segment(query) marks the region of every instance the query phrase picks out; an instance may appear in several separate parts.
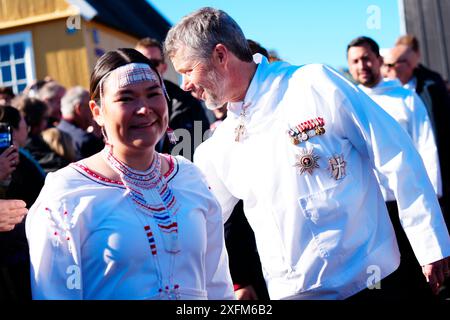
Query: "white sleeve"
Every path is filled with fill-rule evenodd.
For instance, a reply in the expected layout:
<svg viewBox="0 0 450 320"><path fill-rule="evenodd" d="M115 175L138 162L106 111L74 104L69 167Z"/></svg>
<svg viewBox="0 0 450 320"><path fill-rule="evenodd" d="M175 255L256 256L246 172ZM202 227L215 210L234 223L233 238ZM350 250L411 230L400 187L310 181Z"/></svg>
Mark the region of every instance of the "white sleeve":
<svg viewBox="0 0 450 320"><path fill-rule="evenodd" d="M215 154L210 146L210 140L205 141L205 142L198 146L194 154L194 161L195 165L199 168L205 176L209 187L221 206L222 212L223 222L226 222L230 216L235 206L239 200L232 195L220 179L218 175L212 159L213 155Z"/></svg>
<svg viewBox="0 0 450 320"><path fill-rule="evenodd" d="M63 199L55 197L56 181L51 179L51 173L47 178L46 183L37 201L31 208L26 219L26 233L29 246L31 268L30 272L32 295L33 299L76 300L83 298L82 277L81 271L79 227L74 220L74 208Z"/></svg>
<svg viewBox="0 0 450 320"><path fill-rule="evenodd" d="M415 93L411 91L411 95L407 99L408 106L412 112L411 130L412 138L417 150L421 156L431 182L438 197L442 197L442 185L438 153L433 132L426 108L419 96Z"/></svg>
<svg viewBox="0 0 450 320"><path fill-rule="evenodd" d="M334 85L334 98L335 106L334 115L335 121L343 137L349 139L363 157L367 157L375 169L374 151L380 155L381 170L387 169L384 173L388 178L390 187L394 192L398 205L400 220L420 264L424 265L441 259L450 255L450 239L435 192L428 176L422 160L406 131L402 129L398 123L378 106L366 95L334 71L324 67L325 73L332 77L321 79L322 83L332 81Z"/></svg>
<svg viewBox="0 0 450 320"><path fill-rule="evenodd" d="M225 245L224 234L224 230L221 212L219 204L213 199L211 203L207 221L207 243L206 266L206 287L208 294L208 299L213 300L231 300L235 299L233 284L229 269L228 256Z"/></svg>
<svg viewBox="0 0 450 320"><path fill-rule="evenodd" d="M208 299L215 300L235 299L232 280L229 269L228 256L225 244L224 235L224 228L222 220L221 208L214 195L209 189L205 178L201 171L191 163L190 165L193 170L192 178L197 182L199 194L206 203L205 209L206 227L206 243L205 264L205 282Z"/></svg>

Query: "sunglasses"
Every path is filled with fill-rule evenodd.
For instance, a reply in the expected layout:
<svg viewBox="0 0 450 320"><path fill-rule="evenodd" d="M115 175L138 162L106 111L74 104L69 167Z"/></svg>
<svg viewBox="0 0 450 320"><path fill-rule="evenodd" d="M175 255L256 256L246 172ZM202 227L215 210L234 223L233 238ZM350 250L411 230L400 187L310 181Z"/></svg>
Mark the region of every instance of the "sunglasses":
<svg viewBox="0 0 450 320"><path fill-rule="evenodd" d="M391 63L384 63L385 66L389 68L393 68L394 67L398 64L403 63L407 63L407 60L398 60L398 61Z"/></svg>

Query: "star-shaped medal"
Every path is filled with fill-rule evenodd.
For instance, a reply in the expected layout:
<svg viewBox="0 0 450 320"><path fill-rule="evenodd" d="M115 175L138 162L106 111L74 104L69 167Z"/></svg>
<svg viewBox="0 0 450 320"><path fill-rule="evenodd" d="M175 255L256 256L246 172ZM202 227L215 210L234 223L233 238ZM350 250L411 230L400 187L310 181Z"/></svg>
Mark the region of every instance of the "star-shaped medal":
<svg viewBox="0 0 450 320"><path fill-rule="evenodd" d="M319 168L319 166L317 162L320 157L316 155L313 153L313 149L309 149L300 149L300 154L296 155L296 162L294 166L297 167L299 173L302 174L305 172L312 174L312 173L315 168Z"/></svg>

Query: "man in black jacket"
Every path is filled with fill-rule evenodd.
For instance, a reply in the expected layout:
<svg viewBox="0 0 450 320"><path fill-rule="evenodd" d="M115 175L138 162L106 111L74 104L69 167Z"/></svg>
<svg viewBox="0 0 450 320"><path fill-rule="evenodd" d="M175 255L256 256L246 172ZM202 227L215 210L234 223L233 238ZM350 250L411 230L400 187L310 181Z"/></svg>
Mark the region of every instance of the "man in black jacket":
<svg viewBox="0 0 450 320"><path fill-rule="evenodd" d="M449 202L450 194L450 172L448 164L450 160L448 154L448 142L450 138L450 127L447 120L450 119L450 98L445 83L439 74L423 66L420 62L420 52L418 40L413 36L407 35L399 38L396 43L389 56L384 62L387 69L388 76L393 78L396 77L402 82L405 87L415 91L421 98L426 106L431 123L433 128L439 155L441 170L443 192L443 196L440 200L441 205L447 225L450 226L450 207Z"/></svg>
<svg viewBox="0 0 450 320"><path fill-rule="evenodd" d="M180 140L176 146L171 145L166 136L157 146L160 152L176 154L180 154L191 160L195 149L203 140L203 135L209 128L209 122L204 109L200 101L196 99L188 92L182 90L179 86L168 80L164 80L164 82L169 100L168 102L169 114L169 126L175 133ZM168 67L165 62L161 43L157 39L145 38L139 41L135 48L151 61L162 76L166 73Z"/></svg>

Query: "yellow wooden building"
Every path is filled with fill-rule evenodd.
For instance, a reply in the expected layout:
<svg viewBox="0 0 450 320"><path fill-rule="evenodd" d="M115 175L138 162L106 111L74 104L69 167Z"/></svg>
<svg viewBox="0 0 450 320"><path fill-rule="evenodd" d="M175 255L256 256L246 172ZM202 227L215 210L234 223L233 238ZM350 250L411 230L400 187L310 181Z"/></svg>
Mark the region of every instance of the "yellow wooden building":
<svg viewBox="0 0 450 320"><path fill-rule="evenodd" d="M163 17L145 0L121 0L115 1L95 0L81 1L49 0L0 0L0 86L11 86L15 93L21 92L27 84L49 76L67 87L78 85L88 88L90 75L97 60L104 52L122 47L134 47L139 38L150 36L162 41L170 27L169 22ZM176 82L177 77L172 69L167 77Z"/></svg>

